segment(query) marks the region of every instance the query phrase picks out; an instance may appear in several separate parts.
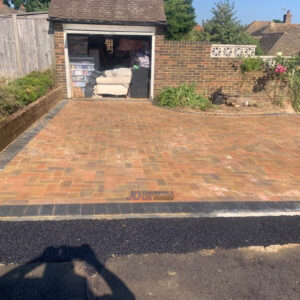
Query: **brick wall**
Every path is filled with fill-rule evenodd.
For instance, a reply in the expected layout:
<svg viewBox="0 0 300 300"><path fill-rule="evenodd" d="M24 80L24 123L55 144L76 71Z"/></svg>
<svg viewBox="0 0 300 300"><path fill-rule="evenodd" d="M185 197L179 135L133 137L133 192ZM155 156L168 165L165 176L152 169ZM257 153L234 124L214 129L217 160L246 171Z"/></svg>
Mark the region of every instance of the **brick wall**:
<svg viewBox="0 0 300 300"><path fill-rule="evenodd" d="M156 37L155 95L164 88L168 86L175 87L185 82L192 83L196 83L196 89L198 93L202 93L209 97L220 87L226 93L243 97L251 98L260 102L269 102L274 96L275 82L267 82L266 86L262 89L263 80L260 79L264 76L263 72L248 73L243 77L239 67L239 60L228 58L210 58L211 46L209 43L197 42L173 41L165 41L162 35ZM286 89L281 90L277 84L277 99L288 99L288 94Z"/></svg>
<svg viewBox="0 0 300 300"><path fill-rule="evenodd" d="M62 86L63 90L63 95L66 99L67 97L67 91L66 72L65 61L64 46L64 42L63 25L61 24L55 23L54 26L54 34L55 54L56 68L57 76L57 80L59 85Z"/></svg>

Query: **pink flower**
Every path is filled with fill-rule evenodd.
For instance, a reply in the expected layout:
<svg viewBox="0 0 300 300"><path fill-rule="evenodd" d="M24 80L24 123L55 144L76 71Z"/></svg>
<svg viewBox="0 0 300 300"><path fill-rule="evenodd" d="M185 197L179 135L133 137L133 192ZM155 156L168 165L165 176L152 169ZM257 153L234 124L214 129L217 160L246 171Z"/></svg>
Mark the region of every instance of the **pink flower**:
<svg viewBox="0 0 300 300"><path fill-rule="evenodd" d="M279 65L278 65L275 70L276 73L279 74L283 74L287 72L287 68L285 66Z"/></svg>

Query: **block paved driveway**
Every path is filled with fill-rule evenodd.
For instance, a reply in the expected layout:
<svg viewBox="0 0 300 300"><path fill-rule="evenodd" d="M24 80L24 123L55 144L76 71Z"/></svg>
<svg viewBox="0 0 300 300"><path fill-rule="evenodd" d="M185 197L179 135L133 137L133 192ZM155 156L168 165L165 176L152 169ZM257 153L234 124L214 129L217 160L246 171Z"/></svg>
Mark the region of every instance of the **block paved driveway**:
<svg viewBox="0 0 300 300"><path fill-rule="evenodd" d="M239 117L213 116L174 112L156 107L146 102L90 102L70 101L24 149L0 172L0 205L92 203L113 202L126 202L131 190L152 191L175 191L175 201L300 201L300 116L243 116Z"/></svg>

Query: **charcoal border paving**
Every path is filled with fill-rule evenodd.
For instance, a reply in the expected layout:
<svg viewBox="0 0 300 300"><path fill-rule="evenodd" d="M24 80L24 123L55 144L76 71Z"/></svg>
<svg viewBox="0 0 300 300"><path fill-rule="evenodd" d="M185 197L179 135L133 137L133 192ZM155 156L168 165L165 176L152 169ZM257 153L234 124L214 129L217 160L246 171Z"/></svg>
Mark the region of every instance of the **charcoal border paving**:
<svg viewBox="0 0 300 300"><path fill-rule="evenodd" d="M66 100L62 100L64 101L59 102L55 107L40 120L17 138L8 146L0 153L0 171L4 170L4 169L26 146L38 133L42 131L51 120L55 118L58 114L66 105L70 101Z"/></svg>
<svg viewBox="0 0 300 300"><path fill-rule="evenodd" d="M42 217L66 217L92 218L110 216L116 216L143 217L149 215L182 215L187 214L212 216L228 214L249 213L247 214L258 213L266 214L275 213L300 213L300 201L270 202L250 202L184 202L130 203L108 203L86 204L67 204L45 205L20 205L0 206L0 218L22 218L33 217L37 218Z"/></svg>

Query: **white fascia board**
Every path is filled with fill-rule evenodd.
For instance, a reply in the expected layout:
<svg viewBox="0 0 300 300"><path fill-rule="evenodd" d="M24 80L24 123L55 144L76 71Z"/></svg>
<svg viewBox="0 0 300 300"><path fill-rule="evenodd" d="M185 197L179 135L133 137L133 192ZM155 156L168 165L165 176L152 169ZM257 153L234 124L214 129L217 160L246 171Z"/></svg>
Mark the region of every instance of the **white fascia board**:
<svg viewBox="0 0 300 300"><path fill-rule="evenodd" d="M88 34L96 34L119 35L147 35L151 36L155 35L156 31L156 27L142 26L134 26L112 25L101 25L79 24L63 24L64 31L67 33Z"/></svg>

